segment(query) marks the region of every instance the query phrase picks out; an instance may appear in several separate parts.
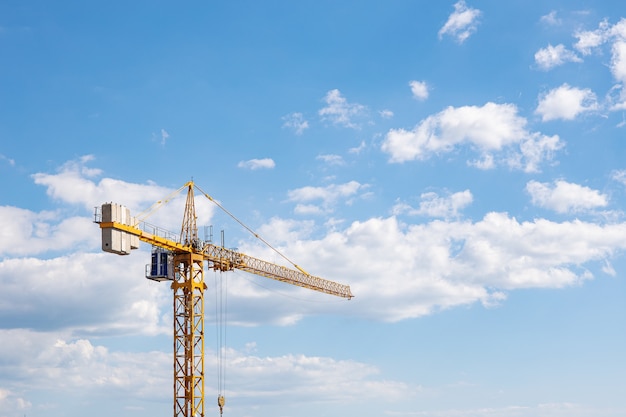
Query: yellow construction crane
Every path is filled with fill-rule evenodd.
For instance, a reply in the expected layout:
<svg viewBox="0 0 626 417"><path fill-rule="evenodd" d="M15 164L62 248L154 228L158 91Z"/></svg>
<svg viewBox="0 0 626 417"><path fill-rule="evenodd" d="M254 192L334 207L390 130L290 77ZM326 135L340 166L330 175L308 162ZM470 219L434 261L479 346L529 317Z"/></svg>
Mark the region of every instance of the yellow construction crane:
<svg viewBox="0 0 626 417"><path fill-rule="evenodd" d="M132 249L138 249L140 240L153 246L151 264L146 265L146 277L156 281L170 281L173 292L174 371L174 417L205 417L204 392L205 387L204 354L204 291L207 287L204 280L204 261L207 261L207 268L222 272L236 269L298 286L348 299L352 298L351 287L311 275L285 257L296 269L289 268L249 256L199 239L196 221L194 187L257 237L267 243L227 211L216 201L190 181L174 193L187 189L187 196L181 231L179 237L131 216L129 209L122 205L108 202L97 208L94 221L100 225L102 236L102 247L104 251L120 255L129 255ZM221 415L226 400L220 392L218 403Z"/></svg>

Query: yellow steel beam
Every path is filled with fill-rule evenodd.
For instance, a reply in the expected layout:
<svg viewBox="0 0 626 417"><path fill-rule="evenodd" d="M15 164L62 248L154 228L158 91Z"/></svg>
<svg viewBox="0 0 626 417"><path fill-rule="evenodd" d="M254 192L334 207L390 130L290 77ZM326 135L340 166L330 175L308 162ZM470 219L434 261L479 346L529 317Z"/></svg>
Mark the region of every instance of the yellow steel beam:
<svg viewBox="0 0 626 417"><path fill-rule="evenodd" d="M140 240L155 246L168 250L176 252L194 252L193 248L188 245L183 245L176 241L160 236L156 234L152 234L135 227L116 222L100 222L99 224L101 229L110 228L123 231L138 237Z"/></svg>
<svg viewBox="0 0 626 417"><path fill-rule="evenodd" d="M292 269L256 258L233 250L211 244L206 244L203 253L205 258L210 262L209 266L214 269L224 271L236 269L294 285L329 294L349 299L353 297L349 286L308 274L301 269L297 270Z"/></svg>

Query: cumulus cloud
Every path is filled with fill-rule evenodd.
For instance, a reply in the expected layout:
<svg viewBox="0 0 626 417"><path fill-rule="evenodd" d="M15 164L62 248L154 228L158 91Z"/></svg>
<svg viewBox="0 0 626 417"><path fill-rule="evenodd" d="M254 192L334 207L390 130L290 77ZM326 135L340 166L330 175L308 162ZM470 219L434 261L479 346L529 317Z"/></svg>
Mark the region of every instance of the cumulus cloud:
<svg viewBox="0 0 626 417"><path fill-rule="evenodd" d="M266 169L273 169L275 166L275 162L270 158L265 158L261 159L253 159L245 161L240 161L237 167L251 170Z"/></svg>
<svg viewBox="0 0 626 417"><path fill-rule="evenodd" d="M567 182L563 180L557 180L553 184L534 181L527 182L526 191L530 194L533 204L543 208L553 210L559 213L577 213L592 210L596 208L605 207L608 205L608 197L596 190L577 184Z"/></svg>
<svg viewBox="0 0 626 417"><path fill-rule="evenodd" d="M394 115L393 111L387 109L379 111L380 116L385 119L389 119L393 117Z"/></svg>
<svg viewBox="0 0 626 417"><path fill-rule="evenodd" d="M319 155L315 158L324 162L328 165L340 166L345 164L345 162L343 158L339 155L331 154L322 154L324 155Z"/></svg>
<svg viewBox="0 0 626 417"><path fill-rule="evenodd" d="M560 25L561 23L561 19L557 17L557 12L553 10L554 11L552 11L546 15L541 16L540 21L545 24L553 26Z"/></svg>
<svg viewBox="0 0 626 417"><path fill-rule="evenodd" d="M314 274L351 285L356 298L349 303L350 314L389 321L395 321L426 315L447 308L478 303L488 306L504 302L507 292L520 288L558 288L578 284L594 277L588 268L595 264L610 272L610 258L626 248L626 223L600 225L583 221L557 222L543 219L521 222L505 213L488 213L479 221L460 220L458 214L473 200L469 190L450 194L424 193L418 208L395 206L398 212L438 217L426 223L409 225L392 216L357 221L341 229L335 227L321 235L313 222L274 218L262 230L271 230L283 252ZM85 335L142 334L161 334L171 332L171 293L168 286L143 279L143 272L150 255L140 250L135 256L122 257L109 254L76 252L46 260L31 258L8 258L0 260L0 280L3 284L0 300L0 320L15 329L29 328L40 332L63 331L67 333L66 344ZM229 282L229 302L233 307L228 321L234 325L263 323L290 324L308 315L346 311L346 304L302 303L301 297L325 297L303 289L276 283L280 291L293 296L278 305L266 289L268 280L237 273L247 277ZM569 183L546 184L530 182L527 189L536 203L555 210L578 212L606 206L608 197L596 191ZM368 185L352 182L321 187L304 187L288 192L289 200L330 212L335 204L362 196ZM241 252L274 262L277 254L254 240L238 242ZM35 298L23 288L38 288L39 297ZM385 287L380 286L380 277L385 277Z"/></svg>
<svg viewBox="0 0 626 417"><path fill-rule="evenodd" d="M284 122L282 127L291 129L298 135L303 134L305 130L309 128L309 124L307 120L305 120L303 114L298 112L295 112L285 116L282 118Z"/></svg>
<svg viewBox="0 0 626 417"><path fill-rule="evenodd" d="M337 360L325 357L314 357L302 355L285 355L276 357L244 356L239 352L230 349L226 358L229 371L229 383L237 386L243 397L262 397L264 403L283 402L285 397L290 399L287 404L301 407L303 403L322 401L327 402L343 401L348 402L357 401L365 395L369 398L378 398L382 401L392 401L414 395L419 387L412 387L403 383L391 380L382 380L379 376L380 371L373 366L360 362L345 360ZM243 405L248 406L254 405L246 401ZM272 383L268 384L269 379Z"/></svg>
<svg viewBox="0 0 626 417"><path fill-rule="evenodd" d="M578 31L574 33L574 37L577 38L577 42L574 44L574 48L584 55L590 55L594 49L606 42L610 36L610 25L607 20L603 20L599 25L598 29L591 31Z"/></svg>
<svg viewBox="0 0 626 417"><path fill-rule="evenodd" d="M56 173L37 173L32 176L34 183L46 187L46 194L58 202L70 205L77 205L89 210L89 219L93 220L93 209L106 202L114 202L122 204L131 209L131 215L135 217L151 206L157 207L157 211L152 211L150 215L150 221L168 230L179 230L185 203L185 193L179 193L176 197L172 194L174 190L151 183L143 184L131 183L106 177L96 180L103 175L101 170L88 167L89 163L95 159L90 154L74 160L68 161L59 168ZM200 224L209 224L215 208L214 204L208 203L204 196L196 195L196 200L206 204L196 204L196 210Z"/></svg>
<svg viewBox="0 0 626 417"><path fill-rule="evenodd" d="M394 217L369 219L362 222L353 222L347 229L331 232L319 240L300 240L288 246L289 253L303 265L316 265L315 273L325 277L339 277L351 286L356 298L350 301L351 312L383 320L395 321L431 314L442 309L475 303L481 303L488 306L503 302L508 291L523 288L560 288L580 284L594 277L586 265L595 264L600 267L618 251L623 251L626 247L623 237L626 230L625 223L601 225L580 221L558 222L542 219L521 222L506 214L493 212L476 222L434 220L425 224L404 225ZM379 277L385 277L385 285L381 287Z"/></svg>
<svg viewBox="0 0 626 417"><path fill-rule="evenodd" d="M387 134L380 149L390 155L390 162L399 163L416 160L424 160L436 155L450 152L458 146L467 144L480 153L482 162L472 164L490 168L494 166L493 161L494 155L507 150L507 155L501 161L514 168L535 172L542 161L551 159L554 152L561 148L562 144L557 136L549 137L526 131L526 119L518 115L516 106L512 104L498 104L490 102L481 107L476 106L450 107L421 121L413 130L391 129Z"/></svg>
<svg viewBox="0 0 626 417"><path fill-rule="evenodd" d="M5 323L4 327L33 329L43 331L66 329L103 335L114 334L153 334L168 333L172 327L169 321L165 322L163 310L168 311L171 305L169 287L144 279L145 266L149 261L149 254L144 252L131 257L123 257L105 253L87 253L75 252L69 255L47 259L39 259L30 257L5 259L0 262L0 281L4 290L0 302L0 322ZM97 238L100 234L98 228L92 224L88 229ZM33 297L31 291L24 291L24 287L37 289L37 297Z"/></svg>
<svg viewBox="0 0 626 417"><path fill-rule="evenodd" d="M543 219L521 222L505 213L490 213L477 221L450 219L471 202L469 190L447 195L423 194L419 210L441 218L410 226L393 216L366 219L311 239L313 223L274 218L264 226L275 233L282 249L314 274L350 284L357 297L348 303L303 303L300 296L312 292L278 283L288 296L280 303L264 288L244 279L229 282L229 321L232 325L265 323L290 324L308 315L337 313L393 322L418 317L449 308L480 303L488 307L505 301L507 292L520 288L560 288L579 284L594 277L590 269L597 263L607 273L615 273L609 262L612 256L626 248L624 223L599 225L582 221L556 222ZM86 253L91 247L48 259L0 257L0 322L5 324L0 331L0 373L16 376L0 389L0 408L20 416L31 406L23 388L47 390L53 406L98 394L119 402L129 398L146 400L150 405L171 397L171 354L161 352L119 351L99 345L98 338L123 334L142 335L171 335L171 292L168 285L146 281L142 275L149 256L146 250L124 258L104 253ZM297 407L313 398L356 401L364 397L391 401L413 395L418 388L379 376L379 370L365 363L315 356L274 354L270 357L228 349L225 356L230 385L237 386L242 403L251 407L242 414L254 414L253 405L276 398L292 398ZM55 174L37 174L33 178L50 197L64 204L86 207L86 201L106 195L120 202L144 191L152 196L135 197L134 204L142 204L167 190L154 184L109 183L99 170L92 169L82 160L67 164ZM290 192L291 201L329 206L358 196L367 186L354 181L325 187L304 187ZM56 236L47 224L58 215L6 206L8 216L21 216L20 229L32 230L21 246L38 237ZM471 139L487 150L518 142L505 134L503 139ZM267 249L244 241L240 250L272 261ZM213 352L207 351L207 369L215 366ZM516 135L527 134L522 120ZM86 192L81 198L71 187L79 187ZM36 296L24 289L37 288Z"/></svg>
<svg viewBox="0 0 626 417"><path fill-rule="evenodd" d="M559 44L556 46L548 45L547 47L541 49L534 54L535 62L540 69L545 70L549 70L557 66L570 62L582 62L582 59L572 51L568 50L563 44Z"/></svg>
<svg viewBox="0 0 626 417"><path fill-rule="evenodd" d="M348 152L352 154L360 154L366 147L366 145L364 141L360 141L362 142L358 145L360 146L354 147L349 149Z"/></svg>
<svg viewBox="0 0 626 417"><path fill-rule="evenodd" d="M156 401L171 396L171 354L160 352L118 352L112 351L83 337L71 338L61 333L34 332L30 330L17 329L15 330L0 330L0 337L3 341L0 352L9 361L0 364L0 372L10 370L17 377L5 382L14 391L22 390L25 385L29 390L47 392L50 398L47 404L36 404L37 407L61 407L71 403L77 399L103 395L125 403L129 398ZM3 413L14 412L6 415L22 415L26 407L17 405L10 408L2 408ZM27 390L23 395L28 396ZM14 373L18 369L20 373Z"/></svg>
<svg viewBox="0 0 626 417"><path fill-rule="evenodd" d="M448 35L455 38L458 43L462 43L474 33L477 29L478 23L478 19L481 15L481 11L467 6L464 0L461 0L454 4L454 12L449 17L443 27L439 30L438 35L440 39L445 35Z"/></svg>
<svg viewBox="0 0 626 417"><path fill-rule="evenodd" d="M618 83L610 91L606 99L606 108L613 111L626 109L626 91L624 87L626 83L626 18L621 18L614 26L606 19L602 20L595 30L578 30L573 35L576 40L573 44L573 50L569 50L562 44L555 46L550 45L538 51L535 55L535 61L539 69L548 70L568 62L582 62L581 56L601 55L605 53L610 53L610 59L608 67L614 79Z"/></svg>
<svg viewBox="0 0 626 417"><path fill-rule="evenodd" d="M356 181L352 181L342 184L333 184L323 187L308 186L288 191L288 200L299 203L295 210L301 213L312 212L312 207L307 206L306 203L320 202L313 207L317 207L316 211L321 213L332 211L332 207L341 199L347 200L348 205L355 196L360 192L368 188L368 184L361 184ZM306 204L303 206L300 204Z"/></svg>
<svg viewBox="0 0 626 417"><path fill-rule="evenodd" d="M596 110L599 108L596 96L590 89L581 89L564 84L539 96L539 103L535 113L541 115L543 121L556 120L554 119L573 120L580 114Z"/></svg>
<svg viewBox="0 0 626 417"><path fill-rule="evenodd" d="M309 238L313 231L314 227L314 222L311 220L304 220L284 219L277 217L273 217L265 224L260 227L258 231L259 235L266 236L272 236L272 243L281 244L292 242Z"/></svg>
<svg viewBox="0 0 626 417"><path fill-rule="evenodd" d="M611 179L620 183L625 186L626 186L626 170L616 170L611 173Z"/></svg>
<svg viewBox="0 0 626 417"><path fill-rule="evenodd" d="M367 108L361 104L355 103L349 103L346 98L342 96L341 92L337 89L329 90L324 99L327 105L327 106L319 110L318 114L320 115L323 121L329 121L336 125L356 129L360 127L359 123L355 120L365 115Z"/></svg>
<svg viewBox="0 0 626 417"><path fill-rule="evenodd" d="M611 62L610 66L612 74L617 81L624 83L626 83L626 41L616 41L612 47L612 55Z"/></svg>
<svg viewBox="0 0 626 417"><path fill-rule="evenodd" d="M600 51L602 46L606 44L610 44L611 59L609 64L609 68L615 80L620 83L621 96L617 102L610 107L611 110L621 110L626 108L626 93L623 87L626 83L626 19L622 17L616 25L611 25L606 19L601 22L596 30L588 31L578 31L573 35L578 39L574 46L578 51L584 55L589 55L595 52Z"/></svg>
<svg viewBox="0 0 626 417"><path fill-rule="evenodd" d="M35 406L27 400L28 392L23 392L25 387L50 393L49 408L74 403L77 399L101 396L123 403L143 400L154 405L155 410L163 407L163 400L171 398L171 353L156 351L120 351L107 348L88 338L74 338L21 330L0 330L0 336L4 343L0 347L0 353L4 359L0 365L0 372L10 369L22 371L0 389L0 403L3 415L22 415ZM418 388L398 381L383 379L378 368L363 362L297 354L262 356L255 352L264 348L255 344L252 349L225 349L222 356L228 371L228 382L237 388L237 407L245 414L252 414L261 406L279 403L286 407L337 401L355 402L364 397L378 398L382 401L392 401L415 394ZM205 354L205 369L216 369L216 353L207 348ZM207 396L216 394L212 384L206 384ZM292 399L285 403L284 398Z"/></svg>
<svg viewBox="0 0 626 417"><path fill-rule="evenodd" d="M153 203L172 191L169 189L151 184L143 185L130 183L105 177L97 183L92 180L102 175L101 170L88 167L88 163L94 160L93 155L87 155L74 160L66 162L54 174L44 173L37 173L32 176L35 183L46 187L47 195L54 199L67 203L81 205L90 210L94 207L106 201L111 201L116 198L123 198L128 207L138 207L146 203Z"/></svg>
<svg viewBox="0 0 626 417"><path fill-rule="evenodd" d="M89 218L75 216L65 217L59 212L37 212L10 206L0 206L0 256L9 255L13 256L34 255L50 252L58 252L70 250L88 250L97 247L99 243L99 235L95 226Z"/></svg>
<svg viewBox="0 0 626 417"><path fill-rule="evenodd" d="M424 100L428 98L429 94L429 89L427 83L422 81L416 81L414 80L409 83L413 97L414 98L420 100Z"/></svg>
<svg viewBox="0 0 626 417"><path fill-rule="evenodd" d="M423 193L420 197L421 201L418 208L414 208L405 203L399 203L394 206L392 211L394 215L406 214L411 215L418 215L448 219L453 218L458 218L460 215L460 211L473 202L473 196L469 190L455 193L440 197L438 193L432 192Z"/></svg>
<svg viewBox="0 0 626 417"><path fill-rule="evenodd" d="M27 410L31 409L32 405L30 401L27 400L17 393L7 389L0 388L0 409L7 415L19 415L26 414Z"/></svg>

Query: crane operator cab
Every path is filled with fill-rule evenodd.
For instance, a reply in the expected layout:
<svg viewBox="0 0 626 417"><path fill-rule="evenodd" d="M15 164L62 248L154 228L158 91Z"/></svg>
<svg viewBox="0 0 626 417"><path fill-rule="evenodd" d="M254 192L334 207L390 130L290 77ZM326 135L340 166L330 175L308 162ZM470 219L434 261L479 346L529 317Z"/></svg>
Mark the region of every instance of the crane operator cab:
<svg viewBox="0 0 626 417"><path fill-rule="evenodd" d="M151 263L146 265L146 278L156 281L174 280L174 273L173 256L171 252L165 249L153 246L151 257Z"/></svg>

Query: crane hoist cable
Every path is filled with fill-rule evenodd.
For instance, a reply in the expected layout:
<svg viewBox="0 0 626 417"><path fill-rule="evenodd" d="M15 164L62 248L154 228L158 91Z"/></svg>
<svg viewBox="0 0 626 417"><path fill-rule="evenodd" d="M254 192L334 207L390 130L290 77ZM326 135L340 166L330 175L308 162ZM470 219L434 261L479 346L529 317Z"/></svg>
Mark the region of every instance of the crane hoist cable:
<svg viewBox="0 0 626 417"><path fill-rule="evenodd" d="M225 404L226 374L226 365L225 361L226 349L227 323L228 305L228 282L227 275L220 271L214 271L215 281L215 288L216 328L216 342L217 382L218 394L217 403L222 416L223 410Z"/></svg>

